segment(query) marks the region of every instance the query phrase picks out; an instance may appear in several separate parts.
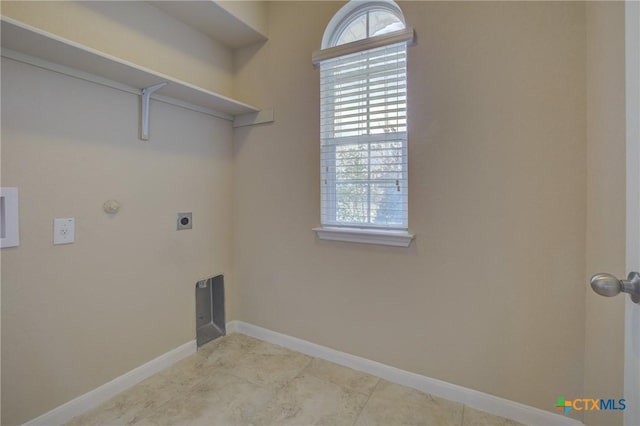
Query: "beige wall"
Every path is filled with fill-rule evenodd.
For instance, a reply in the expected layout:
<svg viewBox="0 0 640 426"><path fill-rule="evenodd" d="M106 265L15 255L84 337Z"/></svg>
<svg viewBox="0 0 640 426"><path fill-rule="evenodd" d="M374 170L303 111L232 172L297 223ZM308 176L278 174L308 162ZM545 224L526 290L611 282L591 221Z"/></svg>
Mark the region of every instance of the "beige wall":
<svg viewBox="0 0 640 426"><path fill-rule="evenodd" d="M586 259L587 277L599 272L609 272L621 277L625 274L625 82L624 2L592 2L587 4L587 162L588 166L587 185L587 222ZM585 397L623 398L624 316L624 297L604 298L589 290L586 294L585 343ZM622 413L602 412L590 412L585 415L585 423L593 425L609 425L622 424Z"/></svg>
<svg viewBox="0 0 640 426"><path fill-rule="evenodd" d="M269 42L232 52L145 3L62 3L2 2L3 14L157 70L276 111L276 123L234 130L233 139L230 123L154 101L150 143L138 141L138 101L136 97L3 59L2 72L2 185L20 187L21 247L2 250L2 424L16 424L37 416L193 338L193 283L218 271L227 273L228 319L239 319L421 374L552 411L556 398L615 396L622 390L622 370L611 368L611 359L622 359L622 332L613 332L622 319L622 300L606 300L586 291L586 275L604 270L623 275L624 210L604 210L601 206L623 204L623 123L622 8L621 4L400 2L409 24L415 27L419 43L409 50L410 120L410 228L418 237L409 249L318 241L310 229L319 223L318 71L311 66L310 53L319 47L324 27L342 2L277 2L268 5ZM70 246L51 245L53 217L76 216L78 240ZM197 232L174 232L175 212L192 209ZM124 208L113 218L103 213L100 206L108 198L120 199ZM586 416L588 424L620 423L619 415Z"/></svg>
<svg viewBox="0 0 640 426"><path fill-rule="evenodd" d="M197 280L219 273L231 273L231 228L232 130L229 122L152 100L150 142L138 140L139 97L3 59L2 65L2 186L18 186L20 201L20 247L2 250L2 425L11 425L25 422L195 338L194 286ZM55 217L76 217L76 244L52 246L52 224ZM194 230L176 232L175 214L182 211L193 211ZM119 214L111 217L102 211L102 203L115 198L123 205ZM229 318L233 315L233 298L231 294Z"/></svg>
<svg viewBox="0 0 640 426"><path fill-rule="evenodd" d="M1 10L4 15L134 63L231 97L233 84L231 51L215 41L155 7L141 1L82 1L78 2L64 1L2 1Z"/></svg>
<svg viewBox="0 0 640 426"><path fill-rule="evenodd" d="M151 141L139 141L139 97L2 59L2 186L18 186L20 193L21 247L2 250L2 424L20 424L80 395L188 341L195 337L194 286L197 280L219 273L226 273L228 317L233 318L231 235L232 128L229 122L154 101L151 108ZM225 94L232 92L232 51L144 2L2 2L2 14L133 62ZM76 243L68 246L52 246L52 224L54 217L76 217ZM175 232L175 214L180 211L194 212L194 230ZM102 203L114 197L124 206L119 214L111 218L102 211Z"/></svg>
<svg viewBox="0 0 640 426"><path fill-rule="evenodd" d="M581 3L477 3L401 2L407 21L418 33L418 45L409 49L410 167L410 230L418 236L409 249L318 241L311 229L319 224L318 71L311 66L311 52L319 47L324 27L342 3L322 2L286 2L269 4L269 41L261 47L235 52L236 92L256 104L274 106L278 118L273 125L237 129L234 138L234 258L239 318L261 326L421 374L552 411L557 396L582 395L584 342L586 161L585 130L585 6Z"/></svg>
<svg viewBox="0 0 640 426"><path fill-rule="evenodd" d="M220 1L214 1L220 6L258 32L266 35L268 32L268 22L267 18L268 2L263 0L252 1L246 0L241 1L233 0L224 0Z"/></svg>

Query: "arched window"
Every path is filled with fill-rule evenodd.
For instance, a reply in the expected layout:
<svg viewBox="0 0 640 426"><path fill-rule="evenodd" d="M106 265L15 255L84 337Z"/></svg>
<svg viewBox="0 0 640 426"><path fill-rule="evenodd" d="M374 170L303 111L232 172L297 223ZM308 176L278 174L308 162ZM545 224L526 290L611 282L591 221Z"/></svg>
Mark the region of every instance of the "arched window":
<svg viewBox="0 0 640 426"><path fill-rule="evenodd" d="M400 9L394 2L388 1L369 2L353 1L343 7L333 18L328 25L322 41L322 49L324 49L405 29L404 18Z"/></svg>
<svg viewBox="0 0 640 426"><path fill-rule="evenodd" d="M369 230L379 235L380 231L408 235L407 120L407 75L406 58L407 43L413 41L413 30L407 27L400 8L392 1L379 1L365 2L352 0L339 10L327 26L322 43L322 49L313 54L313 63L320 66L321 130L321 228L317 229L320 238L341 239L330 237L347 233L365 235Z"/></svg>

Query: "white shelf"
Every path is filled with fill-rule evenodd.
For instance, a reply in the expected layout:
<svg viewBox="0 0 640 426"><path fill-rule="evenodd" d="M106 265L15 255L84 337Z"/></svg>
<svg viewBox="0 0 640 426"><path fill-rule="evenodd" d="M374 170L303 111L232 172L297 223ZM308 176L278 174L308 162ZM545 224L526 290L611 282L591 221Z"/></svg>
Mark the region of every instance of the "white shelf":
<svg viewBox="0 0 640 426"><path fill-rule="evenodd" d="M89 81L100 82L89 76L96 76L108 82L116 82L110 86L124 85L123 90L132 89L139 93L141 89L163 82L169 82L151 97L163 100L167 97L177 99L178 103L188 108L191 106L220 113L215 115L231 120L236 116L259 113L260 109L146 68L20 22L7 17L1 16L1 34L2 56L61 72L68 69L80 71L80 79L85 72ZM56 69L55 64L62 66Z"/></svg>
<svg viewBox="0 0 640 426"><path fill-rule="evenodd" d="M263 41L267 41L267 36L211 0L191 1L187 2L183 0L173 1L152 1L148 2L166 13L228 46L232 48L242 48Z"/></svg>

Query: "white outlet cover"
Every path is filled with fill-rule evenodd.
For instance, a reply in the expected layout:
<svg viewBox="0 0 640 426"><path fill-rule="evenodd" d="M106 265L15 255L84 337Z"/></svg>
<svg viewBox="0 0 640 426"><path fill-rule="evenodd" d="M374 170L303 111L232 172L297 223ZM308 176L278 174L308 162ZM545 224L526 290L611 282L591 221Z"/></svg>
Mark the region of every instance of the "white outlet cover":
<svg viewBox="0 0 640 426"><path fill-rule="evenodd" d="M53 243L54 245L63 244L70 244L74 242L75 236L75 218L55 218L54 221L54 238Z"/></svg>

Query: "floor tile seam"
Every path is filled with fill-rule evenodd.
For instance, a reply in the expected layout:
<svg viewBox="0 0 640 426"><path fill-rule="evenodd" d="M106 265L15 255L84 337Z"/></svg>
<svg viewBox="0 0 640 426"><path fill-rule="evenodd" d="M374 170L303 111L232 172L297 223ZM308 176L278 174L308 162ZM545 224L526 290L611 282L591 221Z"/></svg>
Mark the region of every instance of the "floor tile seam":
<svg viewBox="0 0 640 426"><path fill-rule="evenodd" d="M219 370L215 372L225 374L239 380L241 380L248 384L252 386L261 388L261 390L268 390L264 385L258 385L243 377L239 377L228 372ZM160 410L162 407L166 406L173 401L173 399L169 399L162 404L157 407L156 410ZM140 419L143 420L147 420L150 418L147 416L141 416ZM192 421L196 421L199 419L192 419ZM196 384L193 386L197 386L197 382ZM193 424L192 422L187 424ZM158 424L157 422L153 424Z"/></svg>
<svg viewBox="0 0 640 426"><path fill-rule="evenodd" d="M342 384L317 375L315 374L307 373L309 376L328 384L336 386L347 393L351 393L363 396L368 399L371 393L350 388Z"/></svg>
<svg viewBox="0 0 640 426"><path fill-rule="evenodd" d="M250 347L249 349L237 351L240 353L232 360L234 364L251 356L256 355L262 355L259 353L253 352Z"/></svg>
<svg viewBox="0 0 640 426"><path fill-rule="evenodd" d="M263 383L257 383L245 377L235 374L231 371L224 371L224 373L233 376L234 378L242 380L250 384L250 385L262 388L269 388Z"/></svg>
<svg viewBox="0 0 640 426"><path fill-rule="evenodd" d="M373 386L371 391L364 391L351 388L342 384L320 375L311 373L312 372L307 372L307 374L315 378L339 387L344 390L362 395L369 398L372 393L375 386ZM376 378L376 386L379 381L381 379L375 376L371 376ZM305 372L303 371L301 374Z"/></svg>
<svg viewBox="0 0 640 426"><path fill-rule="evenodd" d="M239 377L252 385L257 386L270 393L270 395L263 404L262 408L265 409L271 405L275 400L276 406L279 397L279 393L296 378L299 376L297 375L292 378L282 382L271 382L267 384L256 384L247 379ZM277 426L277 424L273 423L266 423L261 426ZM254 413L251 420L255 420L258 416L258 414ZM254 426L254 422L252 421L248 423L247 422L246 426Z"/></svg>
<svg viewBox="0 0 640 426"><path fill-rule="evenodd" d="M462 404L462 412L461 417L460 426L463 426L464 424L464 420L465 410L467 406L465 405L467 404Z"/></svg>
<svg viewBox="0 0 640 426"><path fill-rule="evenodd" d="M301 368L299 372L296 373L296 375L286 380L279 383L277 382L273 383L269 383L270 387L272 387L277 390L281 389L286 385L290 383L294 380L301 377L301 376L307 368L311 365L313 358L314 357L309 357L309 359L305 365Z"/></svg>
<svg viewBox="0 0 640 426"><path fill-rule="evenodd" d="M226 357L220 355L220 358L208 365L207 368L209 368L214 372L223 371L232 374L229 370L236 368L240 361L249 356L253 354L253 352L246 350L240 351L240 355L230 360L226 360L223 362L220 361ZM207 359L214 353L211 353L204 358ZM235 375L234 376L238 378L243 378ZM217 365L215 364L216 362L221 364Z"/></svg>
<svg viewBox="0 0 640 426"><path fill-rule="evenodd" d="M118 411L121 415L127 412L132 412L136 416L141 413L148 408L145 403L145 399L143 396L142 398L135 400L130 403L124 404L123 402L122 406L117 408ZM167 397L159 398L160 402L155 406L158 408L164 405L172 399L171 395L165 396ZM131 391L133 387L115 396L111 399L114 399L123 394L124 392ZM109 403L110 400L102 404L98 407L96 409L101 407L105 404ZM145 392L148 393L149 391Z"/></svg>
<svg viewBox="0 0 640 426"><path fill-rule="evenodd" d="M195 391L196 387L208 380L202 376L198 376L200 377L190 379L188 383L178 384L174 383L170 383L171 387L173 388L170 393L173 395L188 392ZM169 396L166 401L165 401L160 405L163 405L170 401L174 399L174 396ZM216 369L214 373L218 373L220 371Z"/></svg>
<svg viewBox="0 0 640 426"><path fill-rule="evenodd" d="M351 392L367 397L367 399L369 398L372 392L367 392L350 388L342 384L320 377L313 375L315 377L326 382L337 386L349 392Z"/></svg>
<svg viewBox="0 0 640 426"><path fill-rule="evenodd" d="M351 426L355 426L356 425L364 410L368 404L372 397L378 387L379 383L381 383L382 378L377 378L377 383L373 386L371 391L366 400L360 409Z"/></svg>
<svg viewBox="0 0 640 426"><path fill-rule="evenodd" d="M309 360L308 361L302 369L298 372L294 378L297 378L301 376L305 371L306 370L310 368L312 363L315 358L309 356Z"/></svg>
<svg viewBox="0 0 640 426"><path fill-rule="evenodd" d="M301 376L306 369L310 366L313 360L313 357L304 355L309 358L307 361L294 376L280 384L276 383L272 383L277 386L275 387L279 387L282 385L286 383L288 383L297 378ZM296 352L298 354L305 355L297 352Z"/></svg>
<svg viewBox="0 0 640 426"><path fill-rule="evenodd" d="M289 379L282 381L278 381L272 382L272 381L265 383L258 383L246 377L240 375L231 371L224 371L225 373L230 375L238 379L240 379L252 385L252 386L256 386L265 389L269 389L271 388L276 389L281 388L284 384L288 383L295 378L299 376L300 372L296 373L296 375ZM301 371L307 366L305 365Z"/></svg>

